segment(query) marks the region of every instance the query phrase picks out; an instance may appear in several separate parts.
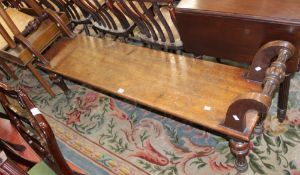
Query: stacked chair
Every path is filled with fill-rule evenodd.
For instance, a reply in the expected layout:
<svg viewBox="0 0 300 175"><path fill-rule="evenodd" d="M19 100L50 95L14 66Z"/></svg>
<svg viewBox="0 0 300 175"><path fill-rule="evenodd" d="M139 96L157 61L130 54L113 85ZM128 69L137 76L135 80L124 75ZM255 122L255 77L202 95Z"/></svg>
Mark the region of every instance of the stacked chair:
<svg viewBox="0 0 300 175"><path fill-rule="evenodd" d="M35 60L42 62L44 64L48 64L47 60L41 53L59 37L63 34L67 35L69 37L73 37L74 35L67 26L69 22L67 15L64 13L56 13L50 9L43 9L39 4L32 0L25 0L24 2L30 7L30 11L35 15L31 21L28 24L23 31L21 31L8 13L6 8L4 8L0 3L0 15L7 27L7 28L1 24L0 27L0 32L2 36L8 45L0 50L0 58L5 60L11 62L18 64L18 65L27 67L34 75L40 83L51 96L55 96L54 92L51 90L50 86L42 77L33 64ZM10 36L10 32L12 33Z"/></svg>
<svg viewBox="0 0 300 175"><path fill-rule="evenodd" d="M0 82L0 102L5 112L6 113L1 113L0 124L1 122L0 133L6 133L5 135L1 134L0 139L0 147L1 151L0 156L2 159L0 163L0 173L7 175L26 175L28 169L35 165L41 160L58 175L65 175L80 174L72 171L63 157L59 149L53 133L49 125L40 111L34 105L26 94L21 90L15 90Z"/></svg>
<svg viewBox="0 0 300 175"><path fill-rule="evenodd" d="M39 4L43 6L42 7L51 9L52 10L58 12L65 12L68 17L70 20L70 27L72 31L78 26L82 26L82 29L77 32L80 33L83 31L88 35L90 35L90 32L88 27L91 23L91 19L92 15L83 10L76 5L73 0L39 0Z"/></svg>
<svg viewBox="0 0 300 175"><path fill-rule="evenodd" d="M152 46L156 46L162 49L177 51L182 49L182 43L176 27L176 20L174 10L174 5L172 0L156 0L150 1L136 0L134 1L130 0L126 1L120 0L115 0L121 10L132 20L133 20L138 27L139 31L134 35L138 38L143 42ZM149 3L151 3L151 9L147 8L147 4L149 7Z"/></svg>
<svg viewBox="0 0 300 175"><path fill-rule="evenodd" d="M93 29L102 37L106 34L108 33L114 36L115 40L119 37L128 38L130 34L132 34L133 30L136 26L134 22L125 16L118 7L116 7L113 1L95 0L73 0L79 8L83 9L83 10L92 15L93 20Z"/></svg>
<svg viewBox="0 0 300 175"><path fill-rule="evenodd" d="M176 27L176 19L174 13L174 5L172 0L156 0L152 1L134 0L106 0L108 1L100 0L73 0L77 6L87 13L91 14L93 18L93 28L99 33L104 34L109 33L117 38L122 37L138 41L151 46L167 50L174 51L182 49L182 43Z"/></svg>

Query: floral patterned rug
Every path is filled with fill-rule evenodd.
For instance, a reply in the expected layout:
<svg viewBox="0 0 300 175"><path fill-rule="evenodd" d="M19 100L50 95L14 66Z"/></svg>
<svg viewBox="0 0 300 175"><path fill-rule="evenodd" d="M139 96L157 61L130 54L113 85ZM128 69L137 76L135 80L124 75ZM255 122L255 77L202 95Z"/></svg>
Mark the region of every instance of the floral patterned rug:
<svg viewBox="0 0 300 175"><path fill-rule="evenodd" d="M71 161L89 174L95 175L100 174L139 175L192 175L199 174L203 175L218 174L238 174L233 166L234 159L228 147L228 141L221 137L157 114L128 103L118 100L92 90L85 86L68 81L67 82L72 91L72 98L68 99L64 96L58 87L53 86L54 91L59 95L52 99L44 90L29 71L12 66L16 70L19 81L1 79L12 86L24 89L35 103L46 115L59 141L62 150L67 159ZM278 123L275 115L276 107L276 100L273 101L273 105L264 125L265 131L261 136L253 136L251 140L251 149L248 156L249 168L245 174L271 174L300 175L300 73L293 76L291 87L287 118L283 123Z"/></svg>

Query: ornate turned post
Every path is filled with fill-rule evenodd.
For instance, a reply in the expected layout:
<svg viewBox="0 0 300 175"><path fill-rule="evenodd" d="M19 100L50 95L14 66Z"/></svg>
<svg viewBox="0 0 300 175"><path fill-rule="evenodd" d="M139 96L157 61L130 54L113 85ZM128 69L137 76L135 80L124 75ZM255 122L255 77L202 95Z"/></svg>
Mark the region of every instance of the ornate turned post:
<svg viewBox="0 0 300 175"><path fill-rule="evenodd" d="M277 114L278 120L279 122L283 122L285 120L287 109L288 102L289 92L290 83L291 75L287 75L282 83L280 84L278 98L278 102L277 107L278 105Z"/></svg>
<svg viewBox="0 0 300 175"><path fill-rule="evenodd" d="M246 157L247 153L248 155L249 149L249 143L247 142L240 141L232 139L231 139L229 143L230 149L233 155L234 154L236 157L235 164L235 168L240 172L244 172L248 169L248 165Z"/></svg>
<svg viewBox="0 0 300 175"><path fill-rule="evenodd" d="M266 73L264 81L264 87L262 93L263 94L272 97L277 87L280 85L279 91L278 108L278 120L282 122L283 121L285 117L288 99L289 86L290 82L290 76L286 76L286 62L292 55L292 53L287 49L281 49L278 56L277 60L272 63L270 67L266 70ZM260 120L254 130L254 133L258 135L262 133L263 127L263 121L266 115L267 114L261 114L261 116Z"/></svg>

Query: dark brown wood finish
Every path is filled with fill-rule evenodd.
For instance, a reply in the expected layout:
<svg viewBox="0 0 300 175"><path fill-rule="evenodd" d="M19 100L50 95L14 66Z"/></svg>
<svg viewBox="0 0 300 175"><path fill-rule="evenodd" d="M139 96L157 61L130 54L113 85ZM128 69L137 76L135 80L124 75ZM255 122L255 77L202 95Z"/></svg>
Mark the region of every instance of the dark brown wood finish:
<svg viewBox="0 0 300 175"><path fill-rule="evenodd" d="M250 72L247 76L250 80L262 81L264 74L258 79L251 78L251 74L257 74L255 68L264 69L270 65L272 58L256 60L256 51L264 44L273 40L283 40L288 41L296 47L294 58L287 61L287 72L292 74L299 69L300 30L300 17L299 12L300 8L298 0L277 1L267 0L243 0L245 1L233 0L214 1L206 0L182 0L175 10L179 32L184 43L184 50L199 55L208 55L220 58L232 60L243 63L252 64ZM289 81L287 80L281 85L280 95L285 96L279 99L278 106L278 117L281 121L285 118L287 106ZM273 54L271 49L268 54ZM268 52L267 48L265 51Z"/></svg>
<svg viewBox="0 0 300 175"><path fill-rule="evenodd" d="M224 0L220 1L202 0L182 0L175 9L178 28L186 51L199 55L208 55L250 64L257 50L264 44L273 40L283 40L288 41L296 46L297 52L295 56L299 56L298 51L300 47L300 16L299 14L300 8L298 0L277 1L269 0ZM298 60L292 60L288 62L289 72L295 72L298 68L298 63L293 62Z"/></svg>
<svg viewBox="0 0 300 175"><path fill-rule="evenodd" d="M3 156L1 156L0 165L0 174L3 175L27 175L29 174L25 171L9 158L7 156L4 152L0 154L3 154L1 155L5 155ZM5 156L5 160L3 157Z"/></svg>
<svg viewBox="0 0 300 175"><path fill-rule="evenodd" d="M290 43L284 43L283 41L279 42L280 41L276 41L265 44L258 52L257 55L260 55L260 60L266 59L267 56L262 54L260 52L266 53L264 48L273 48L273 55L267 55L273 58L275 54L277 58L266 71L263 71L265 75L264 76L264 82L263 80L264 87L261 93L256 93L252 92L247 94L243 94L236 99L230 106L228 109L225 120L224 125L228 127L233 128L242 132L246 129L246 121L244 117L253 110L257 111L261 114L266 114L271 104L272 98L275 91L281 83L285 81L286 71L286 62L294 55L295 49ZM276 48L276 47L282 45L289 46L278 50ZM261 76L257 75L258 79Z"/></svg>
<svg viewBox="0 0 300 175"><path fill-rule="evenodd" d="M28 143L31 147L53 170L55 172L59 175L72 175L73 173L67 164L62 155L56 142L55 137L48 123L38 108L36 108L27 95L21 90L15 90L4 84L0 82L0 101L8 117L11 122L16 128L20 134ZM26 120L27 125L24 125L24 120ZM32 128L28 128L29 125ZM23 120L20 118L23 117Z"/></svg>
<svg viewBox="0 0 300 175"><path fill-rule="evenodd" d="M229 146L232 153L233 154L236 156L235 164L235 168L241 173L241 172L245 172L248 168L248 164L247 161L246 156L249 152L249 144L250 143L237 140L231 139L229 143Z"/></svg>
<svg viewBox="0 0 300 175"><path fill-rule="evenodd" d="M118 37L123 37L128 38L129 34L131 34L135 27L136 26L133 21L130 20L126 18L124 14L115 6L115 4L114 0L106 0L108 1L100 0L91 1L89 0L73 0L76 5L80 8L87 13L91 15L92 19L92 21L93 29L102 36L106 34L107 33L109 33L113 35L117 38Z"/></svg>
<svg viewBox="0 0 300 175"><path fill-rule="evenodd" d="M287 74L284 80L281 84L279 89L278 100L278 108L277 110L278 116L277 115L279 122L283 122L286 118L287 106L288 104L289 92L291 76L290 73L288 76Z"/></svg>
<svg viewBox="0 0 300 175"><path fill-rule="evenodd" d="M79 31L80 34L83 30L87 35L90 35L90 31L89 30L88 25L91 24L91 15L89 14L85 11L80 8L77 7L73 0L39 0L39 4L41 4L44 8L48 8L54 11L59 12L65 12L70 19L70 26L73 31L77 26L83 25L83 29Z"/></svg>
<svg viewBox="0 0 300 175"><path fill-rule="evenodd" d="M177 30L176 25L176 21L174 13L174 7L173 0L129 0L125 1L121 0L116 1L120 8L131 20L135 22L139 30L139 31L136 35L136 37L144 42L153 46L159 47L163 49L176 50L182 49L182 43Z"/></svg>

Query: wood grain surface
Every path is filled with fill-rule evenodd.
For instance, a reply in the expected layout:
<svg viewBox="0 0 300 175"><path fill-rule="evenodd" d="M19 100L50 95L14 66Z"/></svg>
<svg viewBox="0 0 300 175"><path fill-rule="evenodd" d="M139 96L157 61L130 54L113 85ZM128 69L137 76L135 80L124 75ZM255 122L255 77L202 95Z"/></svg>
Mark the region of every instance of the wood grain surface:
<svg viewBox="0 0 300 175"><path fill-rule="evenodd" d="M243 69L195 59L173 54L106 40L79 35L74 39L64 39L59 41L52 46L45 55L47 58L51 59L51 67L47 68L52 71L75 80L92 86L103 91L122 97L141 104L162 112L206 127L225 134L244 140L248 140L258 118L256 113L252 113L247 122L247 129L243 134L224 127L220 125L224 120L228 106L231 104L238 95L249 92L260 92L261 88L260 84L249 82L244 79L245 70Z"/></svg>

